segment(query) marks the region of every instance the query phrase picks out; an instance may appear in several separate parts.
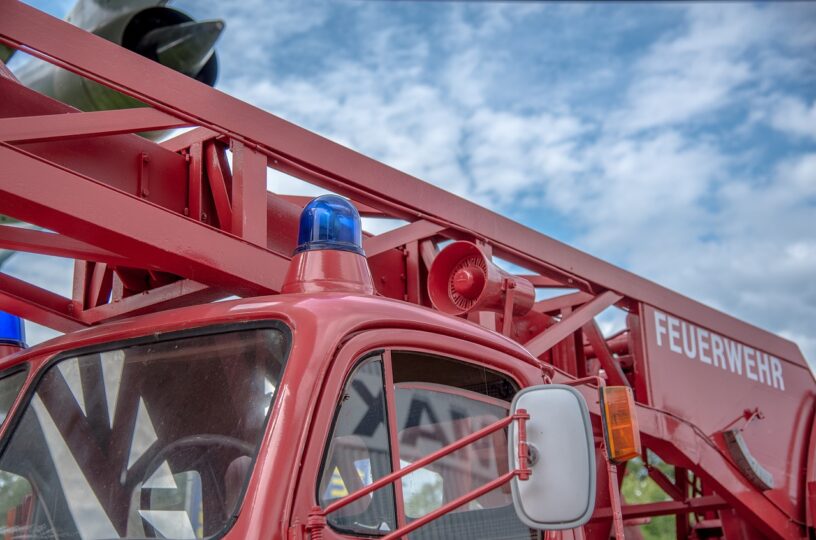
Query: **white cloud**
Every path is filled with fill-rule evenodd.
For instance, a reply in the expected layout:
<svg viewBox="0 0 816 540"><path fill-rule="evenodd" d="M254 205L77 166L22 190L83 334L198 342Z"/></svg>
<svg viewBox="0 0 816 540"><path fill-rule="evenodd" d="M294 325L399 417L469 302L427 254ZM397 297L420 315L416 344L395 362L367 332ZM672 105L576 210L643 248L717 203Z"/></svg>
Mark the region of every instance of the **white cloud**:
<svg viewBox="0 0 816 540"><path fill-rule="evenodd" d="M746 165L753 151L728 149L728 134L699 131L699 124L718 125L722 111L745 108L743 125L756 127L759 120L792 135L810 136L812 111L804 101L786 93L776 82L781 77L814 76L792 51L809 47L811 32L805 29L789 36L786 29L813 14L783 8L697 5L672 11L686 21L664 33L634 60L621 103L581 103L564 99L564 88L580 89L581 81L610 85L617 80L604 66L559 86L556 106L545 97L525 100L522 109L493 100L496 78L514 58L490 48L491 37L513 32L523 15L506 6L478 10L456 5L439 17L446 29L440 42L419 34L410 46L399 39L410 31L375 9L365 10L367 46L359 60L343 54L320 74L294 74L266 81L226 81L228 91L449 190L501 211L521 203L569 216L568 226L581 233L572 240L590 251L760 326L799 337L813 334L801 321L813 320L815 300L808 279L816 270L813 258L813 211L802 198L813 196L815 158L807 153L785 161L766 175ZM807 356L816 359L811 340L803 340Z"/></svg>
<svg viewBox="0 0 816 540"><path fill-rule="evenodd" d="M790 96L786 96L779 99L773 107L770 118L770 123L775 129L794 136L801 137L806 137L816 141L816 99L809 105L804 101Z"/></svg>
<svg viewBox="0 0 816 540"><path fill-rule="evenodd" d="M620 261L633 260L624 253L638 253L641 242L655 240L656 245L687 240L707 227L700 205L725 161L716 151L704 144L693 143L668 130L652 139L604 139L583 151L579 160L587 166L583 174L554 181L548 193L550 200L560 205L561 210L578 218L587 229L581 242L589 248Z"/></svg>
<svg viewBox="0 0 816 540"><path fill-rule="evenodd" d="M714 8L700 5L691 7L687 13L688 31L660 41L637 62L632 83L629 87L626 107L611 117L610 128L620 127L627 131L671 126L690 121L727 104L735 89L752 77L751 66L740 57L748 44L763 37L765 32L763 22L756 10L732 6Z"/></svg>

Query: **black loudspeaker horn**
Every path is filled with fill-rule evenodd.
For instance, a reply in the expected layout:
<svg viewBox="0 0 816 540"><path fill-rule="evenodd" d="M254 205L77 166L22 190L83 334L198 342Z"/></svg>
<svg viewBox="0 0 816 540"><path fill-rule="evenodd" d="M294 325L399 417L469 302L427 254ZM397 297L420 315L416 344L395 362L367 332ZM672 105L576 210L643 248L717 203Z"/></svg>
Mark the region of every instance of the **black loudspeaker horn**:
<svg viewBox="0 0 816 540"><path fill-rule="evenodd" d="M437 310L457 316L471 311L504 311L508 289L513 289L513 315L522 316L530 311L535 301L534 287L529 281L507 273L492 263L482 250L475 244L465 241L457 241L444 248L435 258L430 268L428 280L428 292L432 303Z"/></svg>

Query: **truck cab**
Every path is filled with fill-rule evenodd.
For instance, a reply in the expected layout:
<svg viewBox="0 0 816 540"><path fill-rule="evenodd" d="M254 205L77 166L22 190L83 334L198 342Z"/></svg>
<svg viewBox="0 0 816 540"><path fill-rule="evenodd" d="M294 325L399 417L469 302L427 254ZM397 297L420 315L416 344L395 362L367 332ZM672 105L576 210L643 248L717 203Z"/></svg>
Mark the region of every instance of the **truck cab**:
<svg viewBox="0 0 816 540"><path fill-rule="evenodd" d="M541 383L543 374L532 357L514 342L473 324L425 309L376 296L332 292L273 296L199 306L150 315L62 337L6 359L0 372L0 395L10 406L2 429L3 447L0 467L8 524L14 523L13 537L64 538L200 538L225 535L236 538L299 538L313 507L325 505L506 416L517 390ZM401 488L386 487L327 517L324 539L380 536L432 511L508 471L507 436L500 431L403 478ZM531 531L515 517L509 484L479 498L414 533L414 538L530 538Z"/></svg>
<svg viewBox="0 0 816 540"><path fill-rule="evenodd" d="M212 303L146 315L70 334L5 358L0 365L0 409L3 413L0 455L0 517L7 538L328 538L387 537L423 518L430 521L411 534L411 538L527 539L541 537L515 510L512 482L492 483L515 474L508 434L512 402L521 389L550 382L540 362L515 341L458 317L375 295L364 259L359 252L359 218L350 203L334 198L334 211L314 210L314 221L338 222L337 208L352 215L350 247L343 248L344 226L312 234L312 222L306 225L285 286L289 294ZM493 425L491 432L333 510L326 507ZM588 487L594 480L594 445L585 406L577 423L559 414L588 435L585 461L563 471L575 470ZM595 492L585 492L576 524L591 514Z"/></svg>

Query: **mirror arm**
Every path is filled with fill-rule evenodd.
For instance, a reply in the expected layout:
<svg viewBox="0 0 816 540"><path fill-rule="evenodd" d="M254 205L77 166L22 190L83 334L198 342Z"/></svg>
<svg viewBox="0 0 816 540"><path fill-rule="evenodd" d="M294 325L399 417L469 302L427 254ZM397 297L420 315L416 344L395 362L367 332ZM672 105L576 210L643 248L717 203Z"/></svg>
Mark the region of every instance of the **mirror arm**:
<svg viewBox="0 0 816 540"><path fill-rule="evenodd" d="M618 481L618 475L617 466L609 459L605 441L601 441L601 452L604 457L607 469L608 481L609 487L610 505L612 509L613 517L613 522L616 536L620 538L624 538L624 530L621 499Z"/></svg>
<svg viewBox="0 0 816 540"><path fill-rule="evenodd" d="M530 416L525 409L518 409L514 415L517 419L518 425L518 436L519 440L518 449L518 459L519 467L516 471L518 474L519 480L523 481L528 480L531 474L529 456L529 449L527 441L526 423Z"/></svg>

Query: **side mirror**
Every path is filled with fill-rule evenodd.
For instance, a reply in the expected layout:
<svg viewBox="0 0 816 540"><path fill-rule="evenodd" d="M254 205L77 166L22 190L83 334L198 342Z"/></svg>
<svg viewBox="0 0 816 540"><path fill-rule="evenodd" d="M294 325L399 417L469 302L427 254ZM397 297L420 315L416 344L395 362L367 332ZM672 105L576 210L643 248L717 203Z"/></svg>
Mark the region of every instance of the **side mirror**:
<svg viewBox="0 0 816 540"><path fill-rule="evenodd" d="M593 513L595 501L595 446L587 405L582 395L570 386L549 384L526 388L518 393L513 400L511 414L515 414L520 409L526 410L530 417L526 424L530 477L526 481L515 477L511 480L513 502L517 514L523 523L534 529L551 530L574 528L587 522ZM518 425L514 421L509 427L510 470L518 469Z"/></svg>

